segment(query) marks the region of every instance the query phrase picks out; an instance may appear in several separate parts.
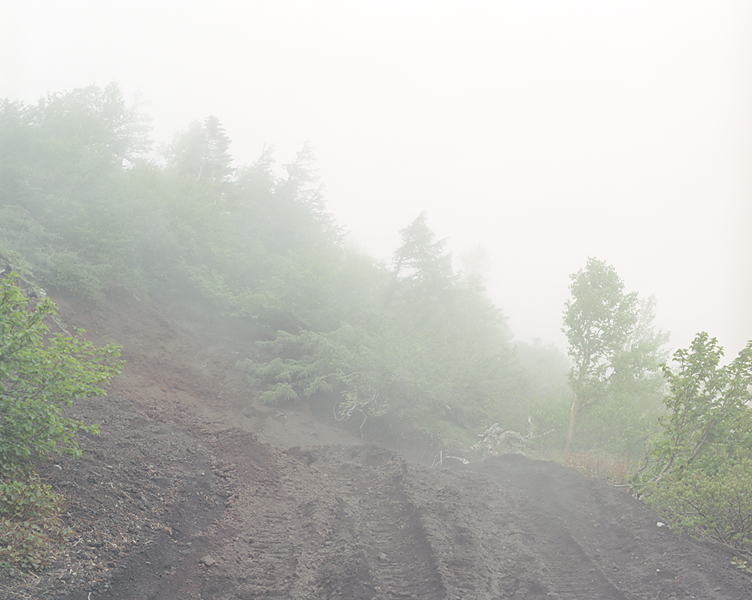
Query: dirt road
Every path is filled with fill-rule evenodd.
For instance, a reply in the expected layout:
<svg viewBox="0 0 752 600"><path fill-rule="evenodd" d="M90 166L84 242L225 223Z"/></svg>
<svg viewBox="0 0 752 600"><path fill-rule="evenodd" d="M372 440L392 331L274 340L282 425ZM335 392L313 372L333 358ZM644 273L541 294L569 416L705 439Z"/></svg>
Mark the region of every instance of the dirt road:
<svg viewBox="0 0 752 600"><path fill-rule="evenodd" d="M733 551L683 538L656 524L661 519L625 492L556 464L512 455L464 466L455 461L452 468L433 468L384 447L410 448L398 434L385 437L368 428L362 440L359 431L309 407L264 407L233 365L249 350L229 332L212 332L139 302L101 309L55 297L65 322L84 327L93 341L122 343L128 366L107 397L76 404L76 416L101 424L101 436L80 436L84 457L76 462L61 458L47 465L44 475L71 500L65 518L76 531L73 546L42 575L0 582L1 598L216 600L270 598L347 600L372 599L728 599L752 599L752 577L732 566ZM411 457L431 456L437 448L412 447Z"/></svg>

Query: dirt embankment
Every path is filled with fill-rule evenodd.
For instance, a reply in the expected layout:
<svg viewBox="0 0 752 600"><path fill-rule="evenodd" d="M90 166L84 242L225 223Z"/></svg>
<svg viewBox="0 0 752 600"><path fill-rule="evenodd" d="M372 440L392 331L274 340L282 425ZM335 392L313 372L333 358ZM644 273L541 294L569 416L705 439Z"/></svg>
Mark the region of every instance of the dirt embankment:
<svg viewBox="0 0 752 600"><path fill-rule="evenodd" d="M691 541L656 525L660 519L628 494L553 463L508 456L454 469L430 468L376 444L370 429L363 441L358 428L335 423L330 413L317 414L306 407L263 407L233 365L249 349L233 335L202 331L202 326L135 301L102 310L58 298L61 318L71 325L83 326L95 343L122 343L128 364L107 397L78 403L74 412L86 421L101 423L101 436L81 435L82 460L59 459L46 466L45 476L71 500L65 518L76 531L73 546L45 573L15 581L0 580L0 598L209 600L272 598L345 600L414 598L423 599L752 599L752 577L731 565L733 553L723 547ZM397 433L390 435L387 446L409 448ZM409 456L430 456L436 448L418 448Z"/></svg>

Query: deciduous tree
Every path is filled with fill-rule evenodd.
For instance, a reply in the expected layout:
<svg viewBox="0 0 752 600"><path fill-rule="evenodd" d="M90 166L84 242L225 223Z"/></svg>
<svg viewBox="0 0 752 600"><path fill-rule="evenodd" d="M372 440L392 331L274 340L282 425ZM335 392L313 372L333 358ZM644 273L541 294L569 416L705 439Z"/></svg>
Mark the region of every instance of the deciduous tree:
<svg viewBox="0 0 752 600"><path fill-rule="evenodd" d="M565 305L563 330L569 342L568 352L574 364L570 372L570 384L574 393L571 409L565 453L569 451L574 435L578 414L583 410L604 409L608 403L619 412L629 412L630 404L639 405L644 398L656 398L661 385L659 365L662 355L661 347L667 340L667 335L653 330L652 324L654 299L641 303L636 292L625 293L623 282L613 267L600 260L589 258L585 269L571 276L572 282L570 286L572 297Z"/></svg>

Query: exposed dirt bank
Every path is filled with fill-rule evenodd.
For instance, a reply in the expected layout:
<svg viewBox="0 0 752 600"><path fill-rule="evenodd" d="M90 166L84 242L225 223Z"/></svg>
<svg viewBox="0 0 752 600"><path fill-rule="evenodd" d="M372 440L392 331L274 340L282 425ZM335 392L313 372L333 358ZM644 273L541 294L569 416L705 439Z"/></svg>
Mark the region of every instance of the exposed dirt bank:
<svg viewBox="0 0 752 600"><path fill-rule="evenodd" d="M100 310L56 296L62 321L87 329L87 336L99 344L113 342L123 345L128 364L107 397L78 403L74 413L87 421L101 423L101 436L81 435L82 460L58 459L45 467L45 477L71 499L65 519L76 531L73 546L46 572L19 580L0 580L0 597L10 600L31 598L203 600L271 598L348 600L414 598L423 599L752 599L752 577L731 566L732 552L723 547L691 541L656 525L660 519L630 495L556 464L512 455L457 469L431 468L404 458L432 457L437 447L412 448L396 433L380 439L367 427L364 441L357 427L334 422L330 412L302 407L264 407L233 366L249 349L230 332L208 332L200 325L136 301ZM401 453L375 445L381 441Z"/></svg>

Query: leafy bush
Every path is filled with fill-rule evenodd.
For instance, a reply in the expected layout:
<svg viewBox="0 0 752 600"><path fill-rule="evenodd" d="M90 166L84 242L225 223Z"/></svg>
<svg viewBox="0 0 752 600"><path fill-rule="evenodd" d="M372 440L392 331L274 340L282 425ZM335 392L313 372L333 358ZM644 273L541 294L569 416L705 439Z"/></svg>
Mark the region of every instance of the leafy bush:
<svg viewBox="0 0 752 600"><path fill-rule="evenodd" d="M121 366L118 347L112 346L98 348L76 335L50 335L45 319L54 319L55 305L46 297L34 304L23 294L16 275L12 273L0 282L0 570L37 569L45 565L45 558L57 542L63 539L67 531L59 519L63 498L42 482L30 467L53 451L77 456L81 453L73 436L79 428L96 433L97 428L65 416L62 409L70 407L74 398L105 394L99 386L118 374Z"/></svg>
<svg viewBox="0 0 752 600"><path fill-rule="evenodd" d="M745 460L711 476L699 471L693 471L682 476L672 475L663 480L647 497L648 503L663 514L672 527L702 537L712 538L720 542L739 549L748 551L752 550L752 460Z"/></svg>
<svg viewBox="0 0 752 600"><path fill-rule="evenodd" d="M634 480L635 487L645 494L646 501L664 515L672 526L701 537L708 537L737 548L752 550L752 341L729 365L719 366L724 351L706 332L695 337L690 348L678 350L673 357L679 368L675 371L665 364L663 368L671 392L665 399L666 414L659 419L662 433L649 449L643 465Z"/></svg>
<svg viewBox="0 0 752 600"><path fill-rule="evenodd" d="M676 373L668 365L663 365L664 376L670 385L670 394L663 400L667 412L658 420L663 431L651 446L640 476L642 482L652 481L658 484L670 474L698 470L711 476L728 466L752 457L752 341L742 350L737 358L726 366L719 367L723 352L715 338L710 338L707 333L700 333L694 339L689 349L680 349L673 355L678 367Z"/></svg>
<svg viewBox="0 0 752 600"><path fill-rule="evenodd" d="M16 466L24 467L47 456L50 451L76 456L80 453L73 435L79 428L96 433L96 427L87 425L64 415L62 409L70 406L75 398L104 395L105 391L100 386L119 374L121 366L118 347L111 345L99 348L79 337L80 329L73 335L58 334L47 338L48 329L44 319L54 317L56 307L46 296L28 311L29 302L17 284L17 278L14 274L0 282L0 470Z"/></svg>
<svg viewBox="0 0 752 600"><path fill-rule="evenodd" d="M41 482L37 473L15 471L0 479L0 571L25 570L37 570L45 565L48 556L55 546L71 534L70 528L64 526L59 516L62 509L64 498L53 492L51 486Z"/></svg>

